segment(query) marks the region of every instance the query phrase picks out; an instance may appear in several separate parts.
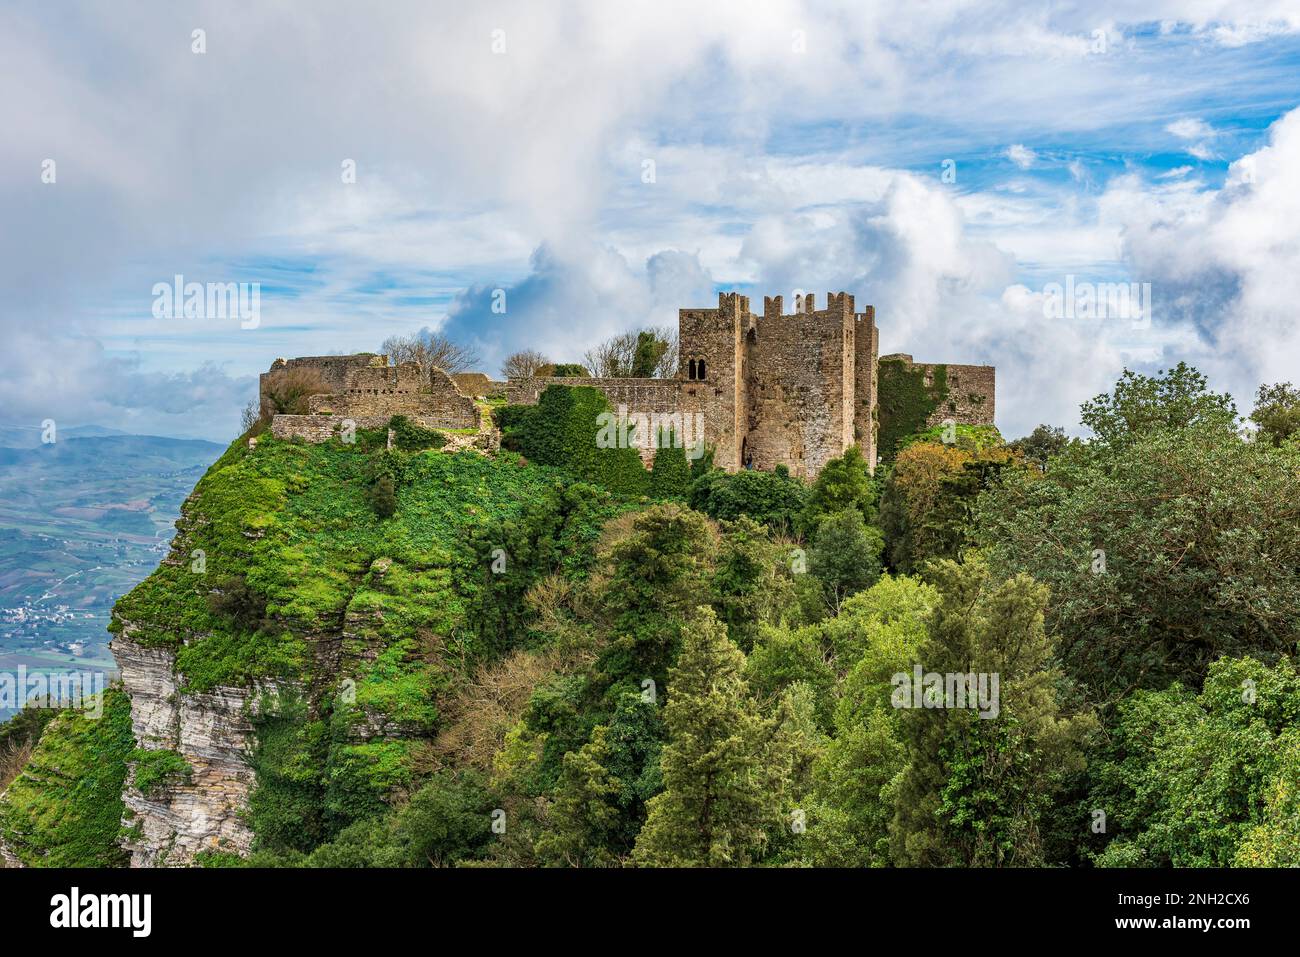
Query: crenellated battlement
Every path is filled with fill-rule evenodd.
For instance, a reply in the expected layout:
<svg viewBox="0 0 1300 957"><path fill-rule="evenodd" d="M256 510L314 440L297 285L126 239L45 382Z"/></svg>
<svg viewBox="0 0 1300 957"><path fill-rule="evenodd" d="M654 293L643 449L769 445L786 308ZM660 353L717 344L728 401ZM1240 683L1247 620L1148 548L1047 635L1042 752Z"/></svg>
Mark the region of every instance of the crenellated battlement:
<svg viewBox="0 0 1300 957"><path fill-rule="evenodd" d="M764 296L761 316L751 312L750 298L737 292L719 292L716 307L679 309L679 373L673 379L513 378L505 385L511 403L534 404L550 384L600 388L614 406L647 413L683 412L701 416L715 464L726 469L787 467L793 475L811 478L828 462L856 443L869 463L877 461L879 338L873 305L858 311L852 293L827 291L822 309L815 293L797 290L787 314L783 295ZM385 355L364 354L277 359L263 379L285 369L307 367L316 371L329 390L308 399L309 416L277 416L276 434L303 435L313 441L327 440L341 417L372 423L402 413L431 428L477 428L480 418L473 397L492 384L479 372L450 377L437 368L427 375L415 364L392 365ZM884 357L921 369L928 388L943 377L945 399L935 414L972 424L993 423L995 375L993 367L914 363L910 354Z"/></svg>

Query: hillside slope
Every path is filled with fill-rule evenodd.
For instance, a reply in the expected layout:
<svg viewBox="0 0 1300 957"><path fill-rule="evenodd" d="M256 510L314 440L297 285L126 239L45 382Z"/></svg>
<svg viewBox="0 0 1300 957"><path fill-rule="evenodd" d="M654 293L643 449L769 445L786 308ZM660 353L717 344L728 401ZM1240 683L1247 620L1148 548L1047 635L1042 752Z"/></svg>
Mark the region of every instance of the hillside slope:
<svg viewBox="0 0 1300 957"><path fill-rule="evenodd" d="M137 750L126 756L126 846L133 865L188 865L200 851L249 852L257 835L307 851L347 823L378 811L417 779L417 755L439 727L439 694L459 673L499 654L526 633L513 607L534 579L557 566L579 571L603 520L619 507L607 493L574 485L555 470L467 453L383 450L364 437L359 445L307 445L262 438L253 450L237 442L211 467L185 503L171 552L154 573L117 603L110 628ZM396 510L385 519L372 503L371 490L383 476L395 481ZM15 828L30 810L9 800L0 817ZM544 525L547 554L530 554L530 530ZM495 548L513 553L492 572ZM68 863L62 847L42 849ZM26 855L32 864L46 856L39 848Z"/></svg>

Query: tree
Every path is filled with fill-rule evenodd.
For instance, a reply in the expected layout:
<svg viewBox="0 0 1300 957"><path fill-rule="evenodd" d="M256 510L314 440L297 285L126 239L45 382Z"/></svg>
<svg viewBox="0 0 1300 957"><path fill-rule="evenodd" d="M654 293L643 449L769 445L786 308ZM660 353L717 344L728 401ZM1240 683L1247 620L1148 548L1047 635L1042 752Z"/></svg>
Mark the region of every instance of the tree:
<svg viewBox="0 0 1300 957"><path fill-rule="evenodd" d="M261 403L259 399L251 399L241 412L241 435L248 432L262 421Z"/></svg>
<svg viewBox="0 0 1300 957"><path fill-rule="evenodd" d="M578 750L564 755L560 785L547 814L547 826L536 845L537 854L544 862L572 867L591 866L607 866L614 862L607 849L620 818L616 800L624 784L606 768L612 757L606 739L609 728L600 725L593 730L591 740Z"/></svg>
<svg viewBox="0 0 1300 957"><path fill-rule="evenodd" d="M838 616L813 629L822 633L822 647L829 650L835 671L843 676L834 701L833 735L813 767L813 788L808 800L808 828L801 861L815 866L880 867L889 864L889 824L894 814L894 789L907 757L900 729L900 710L891 707L892 676L910 669L926 636L926 619L938 601L937 590L915 579L885 577L872 587L847 599Z"/></svg>
<svg viewBox="0 0 1300 957"><path fill-rule="evenodd" d="M980 494L998 483L1009 466L1023 471L1018 454L1003 444L968 449L934 442L914 442L900 451L889 471L881 498L880 524L885 539L889 566L899 573L909 574L921 571L927 562L940 558L957 558L968 541L974 507Z"/></svg>
<svg viewBox="0 0 1300 957"><path fill-rule="evenodd" d="M649 802L647 820L632 855L637 863L653 866L746 866L759 859L767 845L770 831L779 820L782 795L771 786L775 761L771 742L776 723L761 716L744 679L745 658L709 608L701 606L688 627L680 657L670 674L664 717L669 736L661 757L664 791Z"/></svg>
<svg viewBox="0 0 1300 957"><path fill-rule="evenodd" d="M1082 423L1095 433L1097 445L1111 447L1156 430L1179 430L1194 427L1204 430L1235 431L1237 416L1236 406L1230 396L1209 391L1206 377L1194 368L1182 362L1169 371L1161 370L1153 378L1125 370L1112 393L1098 395L1081 406Z"/></svg>
<svg viewBox="0 0 1300 957"><path fill-rule="evenodd" d="M386 474L378 476L370 490L370 502L376 513L382 518L390 518L396 511L397 505L396 488L392 476Z"/></svg>
<svg viewBox="0 0 1300 957"><path fill-rule="evenodd" d="M1250 654L1269 662L1295 645L1300 629L1300 450L1291 443L1276 449L1266 442L1243 442L1232 430L1198 428L1157 429L1122 442L1103 456L1075 448L1059 457L1045 476L1012 471L978 501L972 526L974 543L985 550L989 564L1003 578L1024 572L1051 588L1047 623L1059 636L1063 663L1098 704L1109 703L1136 687L1161 688L1176 680L1194 688L1203 680L1210 663L1221 656Z"/></svg>
<svg viewBox="0 0 1300 957"><path fill-rule="evenodd" d="M800 522L805 533L811 534L825 515L851 508L859 509L866 524L874 524L877 516L876 500L877 494L869 465L863 457L858 447L854 444L844 454L825 463L813 484Z"/></svg>
<svg viewBox="0 0 1300 957"><path fill-rule="evenodd" d="M894 707L901 709L901 731L909 759L895 793L895 814L890 826L892 861L901 866L1043 866L1043 829L1056 795L1084 766L1084 747L1097 722L1090 710L1067 707L1069 690L1053 665L1054 641L1042 624L1048 590L1025 575L997 583L978 559L960 565L945 559L931 567L942 600L930 619L917 659L925 673L939 676L939 692L936 697L927 677L919 708L907 673L895 688ZM965 691L957 694L957 678L965 682Z"/></svg>
<svg viewBox="0 0 1300 957"><path fill-rule="evenodd" d="M1110 842L1095 857L1102 866L1172 866L1176 867L1281 866L1300 864L1300 827L1295 816L1297 773L1300 768L1300 731L1294 722L1300 713L1300 677L1291 658L1282 659L1272 668L1247 657L1220 659L1211 666L1199 696L1178 683L1157 691L1140 691L1120 702L1108 739L1109 747L1093 772L1094 784L1087 805L1106 812L1106 831L1097 840Z"/></svg>
<svg viewBox="0 0 1300 957"><path fill-rule="evenodd" d="M506 357L502 364L502 374L507 378L529 378L539 374L539 370L543 367L552 364L550 360L541 353L534 350L520 350Z"/></svg>
<svg viewBox="0 0 1300 957"><path fill-rule="evenodd" d="M380 351L385 354L396 364L411 362L418 364L423 374L427 377L435 367L449 374L466 371L479 364L480 358L474 349L455 343L447 337L426 327L413 334L389 336L381 345Z"/></svg>
<svg viewBox="0 0 1300 957"><path fill-rule="evenodd" d="M589 350L585 356L585 364L593 376L605 378L652 377L669 379L677 374L678 348L676 330L652 327L617 334Z"/></svg>
<svg viewBox="0 0 1300 957"><path fill-rule="evenodd" d="M802 482L789 476L788 471L767 472L752 470L729 473L712 468L692 481L688 496L691 507L720 520L733 520L744 515L769 526L776 534L788 534L793 532L806 505L808 490Z"/></svg>
<svg viewBox="0 0 1300 957"><path fill-rule="evenodd" d="M1278 447L1300 430L1300 391L1287 382L1270 385L1261 385L1256 396L1255 407L1249 418L1258 426L1260 438Z"/></svg>
<svg viewBox="0 0 1300 957"><path fill-rule="evenodd" d="M669 345L667 341L658 337L652 330L641 330L637 335L631 370L631 376L635 378L648 378L654 376Z"/></svg>
<svg viewBox="0 0 1300 957"><path fill-rule="evenodd" d="M612 544L601 559L612 570L594 599L609 615L598 624L611 637L597 664L600 687L622 685L640 691L642 681L648 678L662 686L697 606L708 603L719 543L716 528L703 516L676 503L662 503L639 513L632 519L630 531Z"/></svg>
<svg viewBox="0 0 1300 957"><path fill-rule="evenodd" d="M880 558L884 543L878 529L866 525L859 509L850 508L825 516L819 524L808 554L808 572L820 581L827 606L835 614L849 596L874 584L881 574Z"/></svg>
<svg viewBox="0 0 1300 957"><path fill-rule="evenodd" d="M1022 453L1026 461L1034 466L1041 472L1046 471L1049 460L1061 453L1069 445L1069 440L1063 428L1040 424L1027 436L1012 442L1009 447Z"/></svg>
<svg viewBox="0 0 1300 957"><path fill-rule="evenodd" d="M544 368L538 372L554 377L567 378L585 378L591 376L591 372L584 366L578 363L561 363L553 366L548 370Z"/></svg>
<svg viewBox="0 0 1300 957"><path fill-rule="evenodd" d="M711 582L712 604L736 645L748 653L760 628L766 623L779 621L788 612L793 596L794 553L791 548L773 540L765 527L743 515L733 521L721 521L722 536L714 574Z"/></svg>
<svg viewBox="0 0 1300 957"><path fill-rule="evenodd" d="M308 400L312 395L328 393L331 389L318 371L308 366L288 366L269 373L266 377L260 399L260 418L268 419L277 414L306 414L308 410Z"/></svg>

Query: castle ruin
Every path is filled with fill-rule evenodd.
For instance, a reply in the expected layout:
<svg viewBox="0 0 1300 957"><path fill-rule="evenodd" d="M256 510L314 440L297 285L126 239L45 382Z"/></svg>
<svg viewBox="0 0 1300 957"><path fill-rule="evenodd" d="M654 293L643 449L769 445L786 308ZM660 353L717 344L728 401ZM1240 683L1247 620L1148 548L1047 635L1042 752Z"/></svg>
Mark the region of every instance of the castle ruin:
<svg viewBox="0 0 1300 957"><path fill-rule="evenodd" d="M720 293L717 308L679 309L679 369L676 378L605 378L537 377L511 379L504 385L509 403L534 405L548 386L592 386L605 394L615 411L624 406L630 415L699 416L716 465L727 470L788 468L792 475L812 479L827 462L856 444L871 465L877 460L879 341L872 305L857 313L851 294L829 293L825 309L817 309L811 292L799 296L792 313L785 313L782 296L765 297L761 316L751 312L749 298L737 293ZM480 418L474 397L501 387L480 373L446 374L436 369L426 378L415 364L390 366L386 356L363 354L277 360L265 377L297 364L317 368L332 392L311 397L308 416L275 415L271 429L277 437L301 436L317 442L328 439L341 418L351 418L362 428L378 427L397 413L429 428L464 429L477 427ZM942 384L944 395L926 422L986 425L994 422L994 367L914 363L909 355L900 354L884 358L921 371L926 388Z"/></svg>

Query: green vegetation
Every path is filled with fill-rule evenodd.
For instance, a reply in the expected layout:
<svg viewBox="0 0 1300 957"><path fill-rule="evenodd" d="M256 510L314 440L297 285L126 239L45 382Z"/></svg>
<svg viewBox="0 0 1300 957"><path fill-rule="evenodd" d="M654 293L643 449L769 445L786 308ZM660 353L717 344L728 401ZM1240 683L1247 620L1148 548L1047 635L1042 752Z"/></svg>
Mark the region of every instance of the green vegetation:
<svg viewBox="0 0 1300 957"><path fill-rule="evenodd" d="M105 690L102 716L96 719L93 711L62 711L45 727L38 746L24 769L0 798L0 837L27 867L103 867L124 865L125 855L117 844L123 811L121 796L127 772L127 761L134 747L128 698L118 687Z"/></svg>
<svg viewBox="0 0 1300 957"><path fill-rule="evenodd" d="M617 435L620 428L604 394L591 387L568 387L551 385L543 392L535 406L507 407L501 417L503 446L520 452L531 462L563 468L581 480L601 485L618 495L642 495L648 491L649 476L641 463L638 451Z"/></svg>
<svg viewBox="0 0 1300 957"><path fill-rule="evenodd" d="M133 766L132 783L135 788L147 797L155 797L161 790L179 783L189 783L192 773L192 768L183 756L173 751L164 749L143 749L135 748L126 758Z"/></svg>
<svg viewBox="0 0 1300 957"><path fill-rule="evenodd" d="M234 445L204 476L184 513L177 550L205 550L207 572L169 562L119 602L116 627L138 642L175 650L187 693L272 680L249 703L255 783L246 813L256 839L251 857L204 853L205 866L1293 866L1300 863L1300 684L1300 448L1287 428L1287 390L1261 390L1257 437L1242 437L1231 398L1210 392L1197 372L1182 366L1150 378L1129 374L1082 409L1093 440L1073 441L1047 426L1009 446L991 429L900 432L890 464L872 474L855 448L825 466L811 486L782 471L725 473L664 447L648 474L632 450L596 446L597 417L609 407L593 389L549 388L538 406L497 411L515 448L491 457L361 443ZM170 751L134 750L125 700L113 690L102 722L61 713L0 805L0 836L27 861L120 864L114 845L128 765L139 790L156 794L186 779L186 761ZM394 508L380 515L371 489L390 482ZM26 715L9 737L27 742L40 723Z"/></svg>
<svg viewBox="0 0 1300 957"><path fill-rule="evenodd" d="M719 520L734 520L744 515L780 534L791 534L798 528L807 504L808 490L805 484L791 477L783 467L772 472L750 471L727 473L719 469L711 469L692 480L688 496L691 507Z"/></svg>
<svg viewBox="0 0 1300 957"><path fill-rule="evenodd" d="M877 441L879 453L883 461L890 461L908 436L923 430L930 417L948 398L946 366L936 365L932 385L925 385L925 368L909 365L901 359L882 359L878 364L878 428Z"/></svg>

